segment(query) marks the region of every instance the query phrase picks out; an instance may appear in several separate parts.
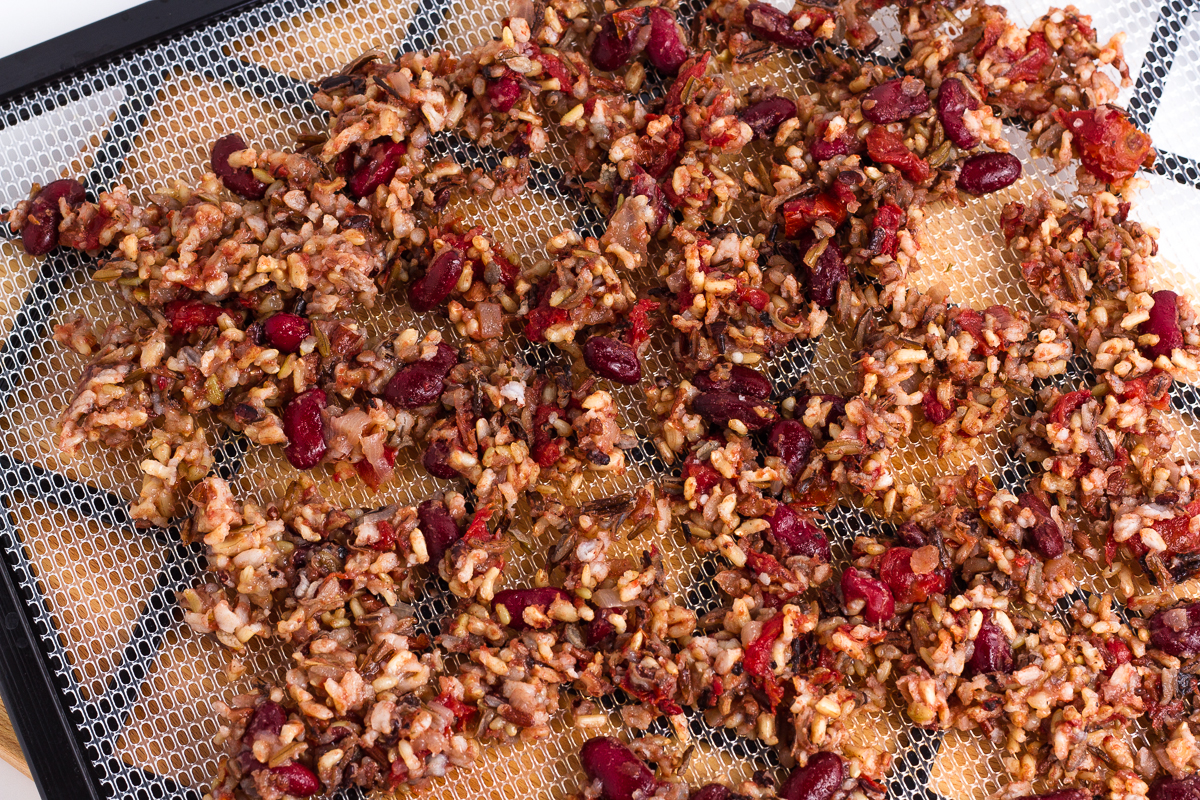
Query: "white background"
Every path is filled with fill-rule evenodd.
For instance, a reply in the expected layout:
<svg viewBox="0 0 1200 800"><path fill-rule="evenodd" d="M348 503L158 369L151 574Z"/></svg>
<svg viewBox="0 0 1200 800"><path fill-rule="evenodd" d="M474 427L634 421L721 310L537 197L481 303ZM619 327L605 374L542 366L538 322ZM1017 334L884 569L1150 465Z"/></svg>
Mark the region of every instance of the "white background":
<svg viewBox="0 0 1200 800"><path fill-rule="evenodd" d="M37 2L17 3L5 11L4 25L0 25L0 57L14 53L79 27L115 14L139 4L139 0L38 0ZM0 760L0 800L38 800L38 794L32 781L6 763Z"/></svg>
<svg viewBox="0 0 1200 800"><path fill-rule="evenodd" d="M32 781L0 759L0 800L39 800L39 795Z"/></svg>
<svg viewBox="0 0 1200 800"><path fill-rule="evenodd" d="M141 4L141 0L24 0L20 2L13 1L0 4L4 6L4 19L0 29L0 57L14 53L33 45ZM0 792L5 785L0 782ZM5 773L0 773L1 782Z"/></svg>
<svg viewBox="0 0 1200 800"><path fill-rule="evenodd" d="M37 0L33 2L14 3L4 11L4 21L0 28L0 58L140 4L141 0ZM39 796L32 781L5 762L0 761L0 800L39 800Z"/></svg>

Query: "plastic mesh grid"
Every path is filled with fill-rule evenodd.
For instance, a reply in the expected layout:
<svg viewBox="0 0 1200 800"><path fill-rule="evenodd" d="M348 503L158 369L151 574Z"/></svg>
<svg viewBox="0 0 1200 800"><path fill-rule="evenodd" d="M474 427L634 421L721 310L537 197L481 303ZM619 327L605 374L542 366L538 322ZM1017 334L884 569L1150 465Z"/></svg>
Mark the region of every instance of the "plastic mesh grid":
<svg viewBox="0 0 1200 800"><path fill-rule="evenodd" d="M52 324L80 310L101 323L131 313L104 287L95 288L79 255L60 252L39 264L3 240L0 253L0 490L4 503L0 540L36 622L45 658L65 687L65 700L105 795L112 797L199 797L216 764L214 700L249 688L224 681L221 653L181 625L173 597L201 572L199 554L178 544L175 530L138 531L125 510L135 493L137 452L90 449L68 463L55 453L53 425L81 363L49 341ZM0 197L10 204L24 195L30 182L84 174L93 191L123 182L141 195L175 177L198 179L212 139L232 130L259 146L285 147L322 124L305 84L370 48L469 47L494 34L503 2L275 0L217 20L0 105ZM1165 152L1138 209L1142 219L1163 227L1162 256L1183 264L1200 198L1196 120L1200 119L1200 26L1185 0L1121 0L1080 3L1102 33L1127 30L1127 49L1138 83L1125 99ZM948 283L954 301L1033 307L997 228L996 213L1003 201L1062 183L1037 162L1026 178L1003 193L958 208L930 207L924 246L925 271L914 278L917 286ZM1003 785L1001 755L976 734L934 734L907 726L895 708L855 731L864 741L881 742L897 756L890 788L897 797L982 797ZM434 789L439 798L559 796L578 783L574 753L584 737L561 722L554 736L538 745L489 748L479 768L454 775ZM567 226L594 232L600 216L558 190L560 147L537 168L526 196L501 203L459 201L464 218L492 230L527 263L541 255L545 237ZM692 761L690 779L744 778L775 763L768 750L694 721L699 756ZM833 333L818 342L799 345L767 367L782 386L808 371L816 388L848 390L851 374L846 340ZM244 496L272 498L294 473L279 456L232 439L221 443L218 466ZM686 601L700 610L711 606L714 567L677 541L666 544L667 562ZM419 499L435 489L425 478L405 472L377 495L318 476L326 493L336 502L370 504ZM628 475L586 483L587 498L626 490L663 469L647 440ZM732 80L741 85L768 81L803 92L803 59L782 56ZM1001 485L1018 486L1029 473L1008 456L1006 439L998 436L974 457ZM903 474L917 481L964 464L940 462L920 440L901 456ZM865 511L845 508L831 512L827 525L842 543L882 525ZM435 325L386 300L361 319L372 332L407 323L423 329ZM1175 398L1183 430L1194 442L1200 393L1185 388ZM474 165L497 156L449 138L437 142L441 153ZM620 389L625 424L647 437L647 420L640 397ZM435 624L446 602L434 588L417 607L424 623ZM249 658L250 673L278 668L281 654L265 650ZM1163 280L1194 290L1197 283L1187 271L1167 264ZM1045 8L1024 0L1010 7L1014 18L1026 23ZM546 347L525 346L524 356L541 362L558 357ZM671 374L665 358L656 357L647 374ZM741 231L752 231L753 219L743 213L730 222ZM533 557L519 557L514 577L537 566ZM1011 138L1029 168L1019 130ZM898 53L894 35L878 56Z"/></svg>

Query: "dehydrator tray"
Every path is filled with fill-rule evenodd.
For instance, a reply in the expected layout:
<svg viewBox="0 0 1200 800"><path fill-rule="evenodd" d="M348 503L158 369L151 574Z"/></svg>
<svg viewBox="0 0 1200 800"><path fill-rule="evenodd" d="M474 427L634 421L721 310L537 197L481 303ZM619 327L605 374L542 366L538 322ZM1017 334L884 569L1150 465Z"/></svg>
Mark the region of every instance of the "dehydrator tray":
<svg viewBox="0 0 1200 800"><path fill-rule="evenodd" d="M223 680L223 654L184 625L174 597L202 572L200 551L180 544L177 529L135 529L126 509L136 490L138 452L89 449L70 462L58 456L53 426L81 367L81 359L50 341L53 324L80 310L103 322L128 313L111 291L90 281L88 259L65 249L34 261L5 239L0 246L0 687L39 787L47 798L201 798L217 762L215 701L247 689ZM279 0L247 4L218 2L190 4L194 16L126 31L106 46L125 46L168 28L191 25L0 99L0 205L8 207L26 195L30 182L81 176L93 193L123 182L139 195L176 177L194 181L204 172L210 142L232 131L259 147L285 147L321 125L309 84L369 49L392 51L447 45L466 49L495 34L506 7L502 0ZM1193 244L1200 207L1200 23L1193 0L1089 0L1078 5L1094 19L1102 39L1122 29L1136 85L1121 95L1133 118L1153 136L1160 157L1135 207L1140 220L1161 227L1162 284L1197 293L1200 271ZM958 207L931 205L917 287L946 283L953 301L1034 306L998 228L998 210L1005 200L1064 185L1045 161L1031 159L1019 129L1009 136L1026 165L1026 177L1005 191ZM933 733L905 723L898 711L870 719L855 735L885 744L896 758L888 793L895 798L984 798L1004 785L1000 753L975 734ZM576 752L584 736L560 721L552 737L534 744L489 748L479 766L434 783L427 795L441 800L560 797L579 784ZM540 257L545 239L565 226L595 232L603 218L562 190L553 147L534 170L525 196L508 202L462 202L463 216L488 228L525 260ZM220 442L217 470L243 498L271 499L295 473L282 458L231 436ZM757 744L707 729L698 718L692 727L699 751L690 768L692 783L776 768L772 753ZM844 339L834 333L776 358L767 369L782 386L807 371L817 387L849 390L850 360ZM651 448L642 398L625 388L619 394L624 420L647 444L626 475L588 484L592 498L627 489L664 470ZM429 479L398 469L398 478L375 495L316 473L323 490L334 500L374 505L418 500L435 490ZM712 601L712 564L703 562L679 540L662 543L679 592L695 608ZM1017 486L1026 476L1003 435L990 439L974 457L999 485ZM732 79L741 86L766 80L803 92L804 57L784 54ZM1200 392L1177 384L1172 400L1186 438L1200 453ZM903 470L915 481L964 466L916 446L902 454ZM360 319L372 332L403 324L438 326L387 300ZM882 524L857 508L837 508L825 526L843 541ZM446 137L440 151L475 166L498 155ZM42 80L71 63L52 47L23 77ZM1014 0L1009 13L1024 24L1046 9L1035 0ZM418 605L423 621L431 623L447 608L436 590ZM278 666L269 650L252 657L248 674ZM665 354L645 365L651 375L670 372ZM901 56L894 35L875 57ZM239 8L200 20L195 14L234 5ZM522 351L533 360L549 355L526 343ZM730 225L749 231L750 218L740 214ZM1083 585L1102 589L1098 574Z"/></svg>

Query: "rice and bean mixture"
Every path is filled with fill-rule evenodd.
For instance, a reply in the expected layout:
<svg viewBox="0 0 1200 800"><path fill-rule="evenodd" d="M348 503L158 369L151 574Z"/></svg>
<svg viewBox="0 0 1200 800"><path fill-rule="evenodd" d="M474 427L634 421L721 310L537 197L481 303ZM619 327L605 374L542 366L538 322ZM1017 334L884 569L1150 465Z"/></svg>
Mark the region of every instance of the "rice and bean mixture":
<svg viewBox="0 0 1200 800"><path fill-rule="evenodd" d="M287 672L218 707L225 756L207 797L272 799L422 785L475 763L486 745L548 737L557 718L594 734L579 752L585 774L572 797L590 800L881 799L892 767L889 751L850 732L898 703L913 725L975 732L1002 752L1008 782L997 798L1192 800L1200 796L1200 754L1195 735L1200 606L1160 599L1200 570L1200 499L1168 411L1173 383L1200 379L1200 321L1192 300L1156 283L1156 231L1129 218L1139 170L1155 161L1150 139L1113 102L1128 78L1120 34L1103 44L1088 17L1068 6L1022 27L982 0L958 3L855 0L816 5L717 0L685 26L670 1L591 7L573 0L515 1L494 40L469 51L368 52L313 88L327 125L288 151L260 150L231 132L212 144L210 172L139 201L122 185L91 197L74 179L38 186L7 218L32 256L69 246L98 258L93 277L120 292L137 317L101 328L82 316L61 321L53 337L87 359L59 425L62 452L99 445L142 452L143 485L131 513L140 526L182 520L185 540L203 544L208 572L179 598L187 624L221 646L237 679L257 638L286 654ZM1068 194L1040 193L1005 205L999 219L1037 310L950 303L946 289L915 287L928 205L966 203L1014 184L1024 171L1000 126L1020 121L1034 151L1075 174ZM214 443L230 430L305 471L328 464L337 478L385 491L410 462L440 482L441 490L416 506L338 507L307 474L264 503L240 499L214 470ZM544 253L520 253L455 210L456 198L513 198L557 142L567 154L563 187L607 214L604 231L548 231ZM786 782L688 785L694 719L778 749ZM948 457L1008 430L1030 476L1023 486L1004 486L975 466L914 485L894 460L921 441ZM766 377L773 358L825 335L845 335L854 354L854 391L840 395L806 377L782 387ZM690 559L716 562L715 603L696 609L682 601L662 549L678 531ZM728 80L778 51L800 51L816 78L806 96ZM587 500L588 483L630 470L630 451L647 446L670 472L625 493ZM434 158L433 136L456 136L504 153L491 171ZM353 313L394 295L433 326L370 330ZM894 7L908 56L898 67L874 62L873 14ZM824 515L840 503L866 508L881 524L846 543L831 542ZM626 424L615 388L637 386L656 425L645 442ZM514 574L512 548L553 541L534 577ZM413 604L444 591L451 609L433 630L420 626ZM1081 592L1082 562L1100 563L1118 595ZM642 374L650 350L668 352L676 373ZM637 735L626 743L602 733L614 712ZM728 227L734 208L755 210L753 234ZM512 342L550 345L552 359L526 359Z"/></svg>

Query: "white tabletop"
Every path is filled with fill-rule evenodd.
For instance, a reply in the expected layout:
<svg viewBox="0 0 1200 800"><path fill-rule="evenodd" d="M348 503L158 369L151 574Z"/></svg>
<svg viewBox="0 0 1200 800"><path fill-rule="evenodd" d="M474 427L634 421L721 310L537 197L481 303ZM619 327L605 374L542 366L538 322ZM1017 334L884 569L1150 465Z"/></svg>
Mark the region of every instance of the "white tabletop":
<svg viewBox="0 0 1200 800"><path fill-rule="evenodd" d="M23 774L2 760L0 760L0 800L39 800L39 795L33 782Z"/></svg>
<svg viewBox="0 0 1200 800"><path fill-rule="evenodd" d="M39 0L35 3L15 3L5 10L4 24L0 26L0 57L14 53L139 4L139 0ZM0 760L0 800L39 800L39 795L33 782L8 764Z"/></svg>
<svg viewBox="0 0 1200 800"><path fill-rule="evenodd" d="M5 3L4 24L0 26L0 58L141 4L142 0L37 0L37 2L21 2Z"/></svg>

